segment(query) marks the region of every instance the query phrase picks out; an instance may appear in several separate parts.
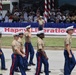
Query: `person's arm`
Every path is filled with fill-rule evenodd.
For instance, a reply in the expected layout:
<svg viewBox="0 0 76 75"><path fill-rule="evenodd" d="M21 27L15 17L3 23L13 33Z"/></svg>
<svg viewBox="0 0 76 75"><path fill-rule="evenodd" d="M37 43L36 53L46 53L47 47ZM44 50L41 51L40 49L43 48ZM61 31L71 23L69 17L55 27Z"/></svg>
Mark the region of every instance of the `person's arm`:
<svg viewBox="0 0 76 75"><path fill-rule="evenodd" d="M67 49L70 59L72 56L70 51L70 47L68 43L66 46L66 50Z"/></svg>
<svg viewBox="0 0 76 75"><path fill-rule="evenodd" d="M0 55L2 55L2 52L0 52Z"/></svg>
<svg viewBox="0 0 76 75"><path fill-rule="evenodd" d="M72 57L70 50L71 50L70 47L70 37L67 37L65 41L66 47L68 53L70 58Z"/></svg>
<svg viewBox="0 0 76 75"><path fill-rule="evenodd" d="M26 57L24 56L26 55L21 52L19 51L21 50L15 49L15 52L23 57Z"/></svg>
<svg viewBox="0 0 76 75"><path fill-rule="evenodd" d="M21 51L24 55L25 53L22 48Z"/></svg>
<svg viewBox="0 0 76 75"><path fill-rule="evenodd" d="M48 58L44 50L43 49L42 45L39 41L38 44L39 50L43 56L47 59L48 59Z"/></svg>
<svg viewBox="0 0 76 75"><path fill-rule="evenodd" d="M41 53L48 61L48 58L45 52L46 51L42 51L41 49Z"/></svg>

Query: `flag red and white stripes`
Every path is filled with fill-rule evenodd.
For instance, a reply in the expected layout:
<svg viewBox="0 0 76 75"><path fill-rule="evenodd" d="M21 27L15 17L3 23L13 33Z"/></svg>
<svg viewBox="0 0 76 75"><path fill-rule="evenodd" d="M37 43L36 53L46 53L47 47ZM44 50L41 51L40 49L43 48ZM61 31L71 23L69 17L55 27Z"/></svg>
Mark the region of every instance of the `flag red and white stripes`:
<svg viewBox="0 0 76 75"><path fill-rule="evenodd" d="M50 19L51 13L50 14L51 9L51 0L48 0L48 15Z"/></svg>
<svg viewBox="0 0 76 75"><path fill-rule="evenodd" d="M55 5L53 4L55 3L54 0L52 0L52 9L54 10Z"/></svg>
<svg viewBox="0 0 76 75"><path fill-rule="evenodd" d="M2 11L2 0L0 0L0 11Z"/></svg>
<svg viewBox="0 0 76 75"><path fill-rule="evenodd" d="M47 4L48 6L47 1L48 0L45 0L45 4L44 15L44 19L46 23L47 21L48 13L47 9L48 11Z"/></svg>

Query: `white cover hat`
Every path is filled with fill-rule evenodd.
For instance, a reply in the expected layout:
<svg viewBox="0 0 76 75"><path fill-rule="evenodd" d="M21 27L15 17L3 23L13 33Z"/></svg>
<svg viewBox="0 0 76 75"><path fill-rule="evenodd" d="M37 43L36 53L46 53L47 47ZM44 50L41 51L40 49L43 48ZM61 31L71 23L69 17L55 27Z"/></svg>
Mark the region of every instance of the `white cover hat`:
<svg viewBox="0 0 76 75"><path fill-rule="evenodd" d="M66 32L69 30L74 29L74 26L70 26L66 28Z"/></svg>
<svg viewBox="0 0 76 75"><path fill-rule="evenodd" d="M17 36L20 34L16 33L11 34L14 36L18 35Z"/></svg>
<svg viewBox="0 0 76 75"><path fill-rule="evenodd" d="M38 35L44 33L44 30L42 30L40 31L37 32Z"/></svg>
<svg viewBox="0 0 76 75"><path fill-rule="evenodd" d="M18 34L24 34L24 32L23 31L19 31Z"/></svg>
<svg viewBox="0 0 76 75"><path fill-rule="evenodd" d="M31 25L27 25L29 26L26 26L26 29L31 28Z"/></svg>

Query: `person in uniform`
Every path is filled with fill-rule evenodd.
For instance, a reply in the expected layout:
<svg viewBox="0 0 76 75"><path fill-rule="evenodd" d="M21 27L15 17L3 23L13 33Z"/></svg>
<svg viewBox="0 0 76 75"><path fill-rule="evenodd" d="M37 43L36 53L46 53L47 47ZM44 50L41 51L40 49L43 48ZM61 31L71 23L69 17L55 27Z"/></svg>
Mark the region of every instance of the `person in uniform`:
<svg viewBox="0 0 76 75"><path fill-rule="evenodd" d="M39 26L38 30L43 30L43 29L45 22L42 18L42 16L39 16L38 20L37 21L39 24Z"/></svg>
<svg viewBox="0 0 76 75"><path fill-rule="evenodd" d="M40 75L40 69L41 71L42 62L44 64L44 68L45 72L44 70L45 74L45 75L49 75L49 67L48 58L45 51L44 50L44 40L43 42L44 35L44 31L42 30L43 31L39 31L37 34L38 38L37 43L37 54L36 52L37 60L37 64L36 71L35 75Z"/></svg>
<svg viewBox="0 0 76 75"><path fill-rule="evenodd" d="M25 36L25 50L27 61L30 53L30 59L28 63L28 66L35 65L33 62L34 54L34 49L31 43L31 25L30 25L26 27L26 33L24 34Z"/></svg>
<svg viewBox="0 0 76 75"><path fill-rule="evenodd" d="M72 35L74 31L73 26L69 26L71 27L67 27L66 30L67 35L64 42L64 55L65 59L64 70L64 75L71 75L71 73L73 69L74 68L76 63L75 58L73 54L73 51L71 50L72 36Z"/></svg>
<svg viewBox="0 0 76 75"><path fill-rule="evenodd" d="M3 52L1 48L1 46L2 40L1 42L2 33L0 31L0 53L1 65L1 70L7 70L6 66L5 65L5 57Z"/></svg>
<svg viewBox="0 0 76 75"><path fill-rule="evenodd" d="M12 43L12 48L13 52L12 57L12 64L10 70L10 75L14 75L14 72L17 67L19 67L21 74L22 75L26 75L25 70L25 65L23 59L25 59L26 58L24 52L23 53L21 49L21 45L18 41L19 37L19 34L17 33L15 34L14 35L14 39Z"/></svg>
<svg viewBox="0 0 76 75"><path fill-rule="evenodd" d="M21 52L26 55L26 54L23 50L23 43L22 39L24 35L24 33L23 32L19 32L19 37L18 42L20 43L21 47ZM25 71L27 71L32 70L28 68L28 63L27 59L28 58L24 59L25 63Z"/></svg>

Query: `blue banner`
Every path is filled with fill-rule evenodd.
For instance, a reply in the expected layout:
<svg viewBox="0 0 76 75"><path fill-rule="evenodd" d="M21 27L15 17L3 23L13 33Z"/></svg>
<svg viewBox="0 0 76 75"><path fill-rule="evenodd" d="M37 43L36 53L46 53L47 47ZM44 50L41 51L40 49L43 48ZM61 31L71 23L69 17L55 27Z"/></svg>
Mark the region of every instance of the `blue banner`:
<svg viewBox="0 0 76 75"><path fill-rule="evenodd" d="M38 23L0 23L0 27L26 27L27 25L31 25L32 28L37 28L38 27ZM45 26L45 28L65 28L69 26L72 26L73 24L74 28L76 28L76 24L74 23L46 23Z"/></svg>

